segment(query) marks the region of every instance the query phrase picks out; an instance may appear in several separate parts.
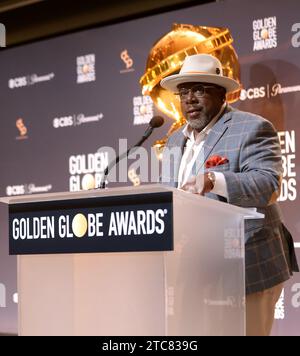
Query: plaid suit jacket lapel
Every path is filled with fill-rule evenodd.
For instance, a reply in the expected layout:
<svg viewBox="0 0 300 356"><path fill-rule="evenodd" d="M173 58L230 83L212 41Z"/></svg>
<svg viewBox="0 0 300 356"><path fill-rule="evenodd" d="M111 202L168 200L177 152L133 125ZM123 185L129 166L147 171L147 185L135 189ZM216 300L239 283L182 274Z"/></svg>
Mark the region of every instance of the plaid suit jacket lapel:
<svg viewBox="0 0 300 356"><path fill-rule="evenodd" d="M175 150L174 160L173 165L170 165L174 167L173 168L170 173L170 185L176 187L177 187L178 183L178 175L181 161L184 149L187 139L182 132L182 131L184 127L182 127L178 132L176 135L175 139L170 147L168 148L172 149L172 147L178 148L179 146L180 150Z"/></svg>

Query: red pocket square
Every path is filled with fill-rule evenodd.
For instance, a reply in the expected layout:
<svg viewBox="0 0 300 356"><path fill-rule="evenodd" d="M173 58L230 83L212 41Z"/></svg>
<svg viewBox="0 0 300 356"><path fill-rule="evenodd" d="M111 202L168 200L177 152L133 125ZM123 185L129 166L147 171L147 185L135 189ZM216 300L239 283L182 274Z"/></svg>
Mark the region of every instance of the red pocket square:
<svg viewBox="0 0 300 356"><path fill-rule="evenodd" d="M205 164L205 168L209 168L221 165L229 162L228 158L226 157L222 157L218 155L214 155L210 157L209 157Z"/></svg>

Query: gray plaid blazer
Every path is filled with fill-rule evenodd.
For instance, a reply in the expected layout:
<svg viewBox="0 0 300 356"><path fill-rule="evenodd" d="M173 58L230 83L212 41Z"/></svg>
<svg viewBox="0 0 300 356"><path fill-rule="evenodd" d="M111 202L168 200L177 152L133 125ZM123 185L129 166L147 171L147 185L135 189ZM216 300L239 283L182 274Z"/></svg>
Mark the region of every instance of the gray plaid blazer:
<svg viewBox="0 0 300 356"><path fill-rule="evenodd" d="M227 157L229 162L225 164L211 168L209 170L223 172L226 181L228 194L228 199L211 193L206 194L207 197L243 207L256 207L258 212L265 214L265 218L258 220L247 220L245 226L245 233L246 293L250 294L270 288L289 279L294 271L299 271L296 259L292 237L283 224L280 210L276 199L280 190L282 170L281 152L277 134L274 128L270 122L259 116L250 113L239 111L227 106L222 115L210 131L199 155L203 158L200 166L205 167L204 163L211 155L218 155ZM163 160L161 182L166 185L177 187L178 172L186 140L181 127L169 138L166 147L171 148L177 147L177 153ZM174 169L170 170L165 165L170 165ZM198 174L194 167L193 174Z"/></svg>

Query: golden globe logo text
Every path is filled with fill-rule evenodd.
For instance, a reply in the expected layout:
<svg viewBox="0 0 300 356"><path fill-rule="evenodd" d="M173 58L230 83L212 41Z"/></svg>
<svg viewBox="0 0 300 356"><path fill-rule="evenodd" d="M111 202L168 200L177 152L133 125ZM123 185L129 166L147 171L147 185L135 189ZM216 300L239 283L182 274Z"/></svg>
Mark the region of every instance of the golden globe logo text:
<svg viewBox="0 0 300 356"><path fill-rule="evenodd" d="M78 213L74 216L67 215L30 217L24 218L14 218L12 221L12 236L13 240L28 240L64 238L80 238L84 237L93 238L101 237L105 235L110 237L119 236L130 236L149 235L156 234L160 235L164 233L165 229L164 217L169 213L167 209L145 210L110 212L108 227L105 227L103 221L106 219L103 212L86 214Z"/></svg>

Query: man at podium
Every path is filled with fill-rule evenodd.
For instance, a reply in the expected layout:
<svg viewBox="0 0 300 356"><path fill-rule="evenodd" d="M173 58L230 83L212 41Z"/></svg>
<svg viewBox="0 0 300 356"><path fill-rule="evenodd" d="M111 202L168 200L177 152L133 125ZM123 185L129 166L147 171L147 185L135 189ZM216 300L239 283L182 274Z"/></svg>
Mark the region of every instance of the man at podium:
<svg viewBox="0 0 300 356"><path fill-rule="evenodd" d="M200 54L186 57L179 74L168 76L161 81L161 87L179 95L183 115L185 116L187 124L175 132L168 141L166 150L176 147L181 148L173 160L171 169L165 168L171 162L163 158L163 169L162 182L195 194L205 195L210 198L247 208L254 207L266 217L262 220L251 220L246 222L245 231L246 295L246 335L269 335L272 327L275 306L283 287L283 283L291 277L293 272L299 271L296 259L292 237L282 222L281 213L277 202L280 192L282 169L281 152L277 134L272 124L260 116L232 109L226 102L226 94L239 89L239 83L223 75L221 62L216 58L207 54Z"/></svg>

